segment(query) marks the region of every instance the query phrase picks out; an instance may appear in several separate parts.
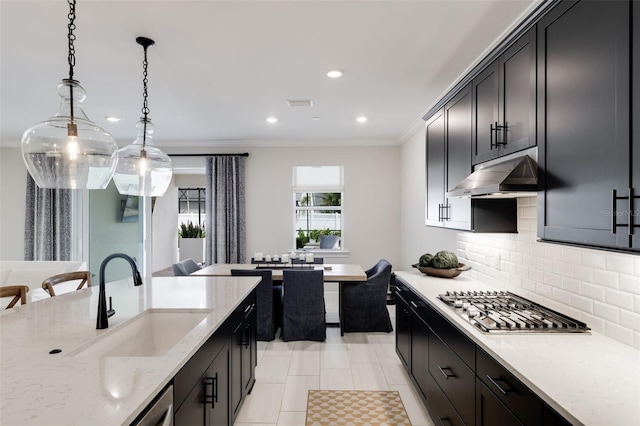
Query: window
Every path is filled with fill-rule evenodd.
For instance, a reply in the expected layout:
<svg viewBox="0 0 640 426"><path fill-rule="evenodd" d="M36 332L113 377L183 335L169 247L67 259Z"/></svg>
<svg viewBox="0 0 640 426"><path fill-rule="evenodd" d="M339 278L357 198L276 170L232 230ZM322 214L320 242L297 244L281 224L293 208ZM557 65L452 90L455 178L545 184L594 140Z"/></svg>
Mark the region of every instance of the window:
<svg viewBox="0 0 640 426"><path fill-rule="evenodd" d="M206 192L205 188L178 188L178 226L183 223L187 224L189 221L204 228L205 220L205 200Z"/></svg>
<svg viewBox="0 0 640 426"><path fill-rule="evenodd" d="M296 249L305 248L342 249L343 187L343 166L324 166L318 167L300 166L294 168L294 208L295 214L294 233L295 245ZM330 244L320 246L321 239ZM333 236L333 238L322 238L322 236Z"/></svg>

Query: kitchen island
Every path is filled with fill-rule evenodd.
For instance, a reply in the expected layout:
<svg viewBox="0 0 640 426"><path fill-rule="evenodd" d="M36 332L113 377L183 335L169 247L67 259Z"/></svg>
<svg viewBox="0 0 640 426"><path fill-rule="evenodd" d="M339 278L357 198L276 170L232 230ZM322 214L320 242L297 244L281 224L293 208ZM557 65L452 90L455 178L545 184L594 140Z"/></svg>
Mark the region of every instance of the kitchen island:
<svg viewBox="0 0 640 426"><path fill-rule="evenodd" d="M130 279L106 284L106 297L112 297L115 315L109 318L109 329L96 330L98 286L59 296L3 311L0 315L0 422L3 426L26 425L49 426L68 425L127 425L133 421L214 333L254 289L260 280L256 277L155 277L146 279L142 286L135 287ZM125 326L127 321L150 309L161 311L178 309L203 312L203 319L162 356L104 357L83 354L82 350L101 340Z"/></svg>
<svg viewBox="0 0 640 426"><path fill-rule="evenodd" d="M640 351L636 350L598 333L563 333L539 334L535 333L487 334L482 332L439 299L438 295L451 291L472 291L501 290L462 275L453 279L445 279L426 276L417 271L395 272L401 284L405 285L432 309L456 328L478 348L477 353L485 352L494 359L538 396L545 403L573 425L606 425L629 426L640 425Z"/></svg>

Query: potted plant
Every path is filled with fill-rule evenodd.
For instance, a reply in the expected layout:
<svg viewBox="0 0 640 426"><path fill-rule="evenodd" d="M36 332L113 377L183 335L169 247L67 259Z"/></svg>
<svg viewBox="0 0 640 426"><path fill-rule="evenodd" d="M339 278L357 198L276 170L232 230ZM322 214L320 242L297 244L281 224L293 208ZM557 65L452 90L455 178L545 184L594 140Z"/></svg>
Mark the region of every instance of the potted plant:
<svg viewBox="0 0 640 426"><path fill-rule="evenodd" d="M205 251L205 232L204 228L197 224L193 224L190 220L186 223L180 223L178 234L179 240L179 256L180 260L184 260L190 258L199 263L204 263Z"/></svg>

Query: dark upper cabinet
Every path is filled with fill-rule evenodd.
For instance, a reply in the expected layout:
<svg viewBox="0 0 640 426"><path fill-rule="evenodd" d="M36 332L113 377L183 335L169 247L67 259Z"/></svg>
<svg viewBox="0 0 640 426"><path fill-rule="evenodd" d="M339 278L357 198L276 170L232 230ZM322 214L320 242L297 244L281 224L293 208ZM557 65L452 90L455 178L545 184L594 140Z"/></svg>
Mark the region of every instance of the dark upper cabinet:
<svg viewBox="0 0 640 426"><path fill-rule="evenodd" d="M542 191L538 195L538 237L549 240L615 248L630 248L632 239L627 226L618 226L628 223L628 196L631 185L630 92L630 1L566 1L559 4L538 22L538 101L539 177Z"/></svg>
<svg viewBox="0 0 640 426"><path fill-rule="evenodd" d="M426 123L426 170L425 221L428 226L444 226L444 211L445 157L445 134L444 111L440 110L428 119Z"/></svg>
<svg viewBox="0 0 640 426"><path fill-rule="evenodd" d="M478 76L474 78L472 86L474 102L473 103L473 160L473 164L481 163L498 157L498 150L494 140L495 134L495 127L498 121L499 114L498 107L499 94L498 89L498 62L496 60L483 71Z"/></svg>
<svg viewBox="0 0 640 426"><path fill-rule="evenodd" d="M471 173L471 152L472 122L471 118L472 106L471 86L469 84L444 106L446 137L446 156L445 161L446 167L445 176L446 191L451 190ZM446 216L445 227L466 230L471 230L471 198L445 198L445 208Z"/></svg>
<svg viewBox="0 0 640 426"><path fill-rule="evenodd" d="M473 79L472 87L473 99L473 111L472 124L473 128L472 159L474 165L536 145L536 30L534 26L516 41L490 65Z"/></svg>
<svg viewBox="0 0 640 426"><path fill-rule="evenodd" d="M640 81L638 81L640 74L640 5L637 1L632 3L633 30L632 51L632 76L634 76L634 81L632 87L632 109L633 113L632 122L632 162L631 166L632 170L632 179L631 186L634 190L636 196L640 196ZM635 250L640 250L640 199L635 199L631 217L634 221L633 236L632 234L631 248Z"/></svg>
<svg viewBox="0 0 640 426"><path fill-rule="evenodd" d="M469 84L455 96L439 111L426 121L426 190L426 225L466 230L471 230L471 200L467 198L446 198L446 191L450 190L471 173L471 94Z"/></svg>

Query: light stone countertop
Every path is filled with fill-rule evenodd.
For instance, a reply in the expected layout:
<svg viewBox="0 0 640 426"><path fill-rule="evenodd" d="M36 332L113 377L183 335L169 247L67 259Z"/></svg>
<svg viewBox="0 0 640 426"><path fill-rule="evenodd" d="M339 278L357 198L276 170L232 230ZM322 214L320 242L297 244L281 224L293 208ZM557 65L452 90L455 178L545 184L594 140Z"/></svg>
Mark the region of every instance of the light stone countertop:
<svg viewBox="0 0 640 426"><path fill-rule="evenodd" d="M135 287L130 279L108 283L105 294L112 297L116 314L109 319L109 329L96 331L98 284L90 288L13 308L0 312L0 424L4 426L25 425L47 426L98 425L128 425L164 387L200 347L217 329L259 282L258 277L155 277L146 279L142 286ZM165 355L157 357L103 357L73 356L69 354L93 339L99 339L127 320L150 308L169 309L210 309L205 319L186 335ZM51 349L62 349L62 353L49 355Z"/></svg>
<svg viewBox="0 0 640 426"><path fill-rule="evenodd" d="M574 424L618 426L640 426L640 351L598 333L518 334L508 334L490 335L482 332L457 314L436 296L447 291L488 290L498 290L480 282L466 277L464 273L452 280L427 276L417 271L401 271L395 273L413 290L420 295L434 308L462 330L479 346L501 363L548 404Z"/></svg>

